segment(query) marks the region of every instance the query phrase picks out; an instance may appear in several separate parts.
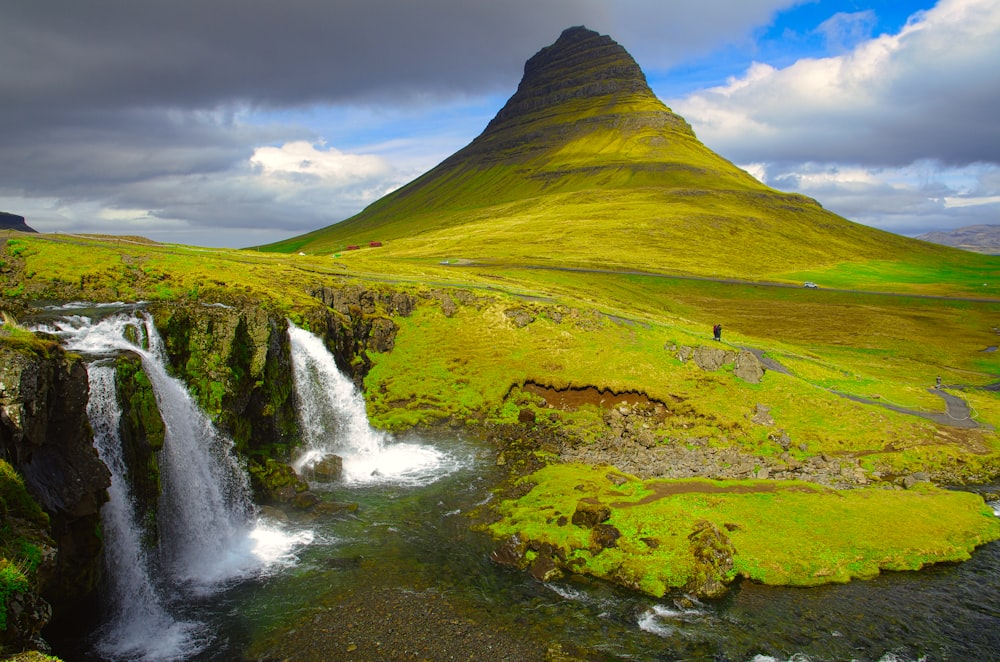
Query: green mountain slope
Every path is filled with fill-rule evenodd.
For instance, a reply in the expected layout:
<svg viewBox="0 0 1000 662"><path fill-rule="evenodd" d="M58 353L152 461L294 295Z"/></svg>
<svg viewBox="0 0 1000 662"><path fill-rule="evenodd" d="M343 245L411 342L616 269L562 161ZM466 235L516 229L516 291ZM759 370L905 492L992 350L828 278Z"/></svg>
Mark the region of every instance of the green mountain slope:
<svg viewBox="0 0 1000 662"><path fill-rule="evenodd" d="M855 224L825 210L811 199L770 189L702 144L687 123L654 96L634 58L610 38L577 26L528 60L519 88L479 137L420 178L379 200L351 219L262 249L276 251L333 252L347 245L381 241L392 257L461 258L491 262L631 268L710 275L727 274L753 277L828 267L845 262L928 258L951 254L945 249Z"/></svg>

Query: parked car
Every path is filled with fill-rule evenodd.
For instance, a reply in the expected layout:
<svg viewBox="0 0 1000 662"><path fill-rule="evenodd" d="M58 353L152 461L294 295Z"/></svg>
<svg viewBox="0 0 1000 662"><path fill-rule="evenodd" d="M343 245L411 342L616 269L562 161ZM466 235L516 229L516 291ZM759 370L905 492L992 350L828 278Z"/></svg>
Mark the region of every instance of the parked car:
<svg viewBox="0 0 1000 662"><path fill-rule="evenodd" d="M805 288L818 288L817 284L811 281L807 281L803 284Z"/></svg>

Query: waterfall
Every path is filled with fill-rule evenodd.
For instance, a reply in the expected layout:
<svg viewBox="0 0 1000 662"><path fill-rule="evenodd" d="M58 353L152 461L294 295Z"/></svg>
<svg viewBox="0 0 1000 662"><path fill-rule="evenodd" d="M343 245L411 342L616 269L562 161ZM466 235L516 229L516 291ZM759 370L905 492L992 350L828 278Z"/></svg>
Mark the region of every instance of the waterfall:
<svg viewBox="0 0 1000 662"><path fill-rule="evenodd" d="M387 433L373 429L369 423L363 398L354 385L337 367L334 358L321 339L289 322L288 332L290 341L296 395L305 448L293 464L298 472L306 471L326 456L337 455L343 459L343 481L348 484L386 482L419 485L427 484L457 468L457 460L429 445L394 441Z"/></svg>
<svg viewBox="0 0 1000 662"><path fill-rule="evenodd" d="M105 546L104 560L110 617L103 629L97 649L100 654L111 659L168 659L191 648L197 631L196 625L177 621L170 617L164 608L150 574L150 563L142 543L136 519L119 436L120 408L117 401L113 366L94 363L88 366L90 394L87 409L94 435L95 446L101 459L111 471L108 503L102 508L101 515ZM157 632L157 637L150 639L150 632ZM149 649L152 642L156 649Z"/></svg>
<svg viewBox="0 0 1000 662"><path fill-rule="evenodd" d="M208 643L198 639L199 624L177 621L168 614L171 607L185 604L186 597L209 595L241 579L258 576L274 568L294 563L293 550L311 541L311 532L287 533L255 517L246 471L235 456L232 441L220 434L194 401L183 383L167 373L162 341L149 314L121 311L96 321L79 314L63 317L40 329L58 335L66 348L94 358L87 368L92 383L88 410L101 456L114 476L108 503L101 509L106 538L105 560L108 567L111 617L102 629L97 651L111 659L148 660L183 660ZM159 546L147 553L142 547L121 455L118 421L121 415L114 389L114 370L100 362L125 349L140 355L144 372L149 377L165 429L163 449L157 454L162 486L157 519Z"/></svg>

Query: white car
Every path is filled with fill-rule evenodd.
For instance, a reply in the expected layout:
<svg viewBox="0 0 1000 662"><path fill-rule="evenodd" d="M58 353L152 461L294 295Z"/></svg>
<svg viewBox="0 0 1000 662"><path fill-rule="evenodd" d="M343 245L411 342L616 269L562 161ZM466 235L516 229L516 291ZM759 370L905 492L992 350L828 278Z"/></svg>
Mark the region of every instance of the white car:
<svg viewBox="0 0 1000 662"><path fill-rule="evenodd" d="M806 281L804 284L805 289L806 288L818 288L818 285L815 283L810 281Z"/></svg>

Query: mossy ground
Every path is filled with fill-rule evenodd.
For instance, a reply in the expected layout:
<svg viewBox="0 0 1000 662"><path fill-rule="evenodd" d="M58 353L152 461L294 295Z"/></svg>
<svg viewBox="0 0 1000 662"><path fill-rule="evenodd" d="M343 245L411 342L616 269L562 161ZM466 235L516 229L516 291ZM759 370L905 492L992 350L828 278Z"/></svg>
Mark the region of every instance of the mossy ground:
<svg viewBox="0 0 1000 662"><path fill-rule="evenodd" d="M641 480L616 472L613 468L560 464L549 465L523 479L533 488L519 499L504 501L499 509L502 519L488 528L498 539L516 535L525 542L548 544L560 550L569 570L619 582L657 596L686 586L698 571L691 538L696 523L708 521L726 533L734 549L732 574L765 584L807 586L875 576L882 570L916 570L930 563L967 560L975 546L1000 538L1000 521L976 494L948 491L926 484L912 490L863 489L839 491L804 482L776 481ZM571 523L580 500L597 501L611 509L607 523L622 532L615 546L602 549L594 547L590 528Z"/></svg>

